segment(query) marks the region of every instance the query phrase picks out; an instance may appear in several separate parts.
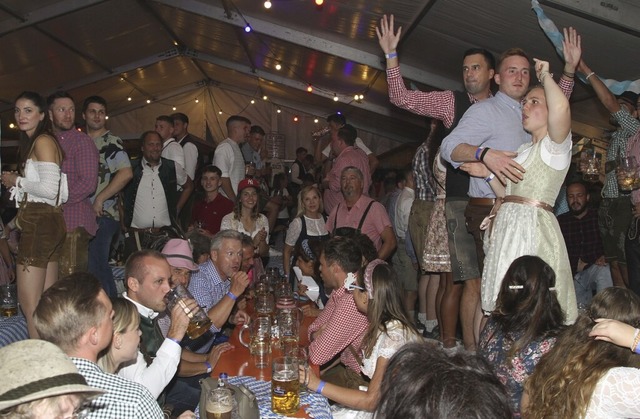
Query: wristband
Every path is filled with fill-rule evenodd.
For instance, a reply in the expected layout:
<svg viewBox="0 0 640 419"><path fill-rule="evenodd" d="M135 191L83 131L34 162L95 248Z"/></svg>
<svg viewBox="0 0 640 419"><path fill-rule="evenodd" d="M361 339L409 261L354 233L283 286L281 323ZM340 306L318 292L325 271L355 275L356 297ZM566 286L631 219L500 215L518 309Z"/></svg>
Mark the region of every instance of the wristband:
<svg viewBox="0 0 640 419"><path fill-rule="evenodd" d="M206 373L210 373L212 372L212 368L211 364L207 361L204 362L204 363L207 369Z"/></svg>
<svg viewBox="0 0 640 419"><path fill-rule="evenodd" d="M396 58L398 56L397 52L393 51L395 52L387 53L385 54L385 58L388 59Z"/></svg>
<svg viewBox="0 0 640 419"><path fill-rule="evenodd" d="M639 329L635 329L633 342L630 348L632 352L638 353L638 351L640 351L639 345L640 343L640 331Z"/></svg>
<svg viewBox="0 0 640 419"><path fill-rule="evenodd" d="M475 153L475 158L478 162L479 161L481 160L480 156L482 152L484 149L484 147L478 147Z"/></svg>
<svg viewBox="0 0 640 419"><path fill-rule="evenodd" d="M322 394L322 391L325 386L326 382L321 380L317 388L316 393L318 394Z"/></svg>
<svg viewBox="0 0 640 419"><path fill-rule="evenodd" d="M491 173L488 177L483 180L486 180L484 181L488 183L490 182L494 179L495 175L496 174Z"/></svg>
<svg viewBox="0 0 640 419"><path fill-rule="evenodd" d="M166 338L174 342L179 345L180 345L180 340L170 337L168 337Z"/></svg>
<svg viewBox="0 0 640 419"><path fill-rule="evenodd" d="M480 161L484 161L484 159L486 155L490 149L489 147L485 147L480 155Z"/></svg>
<svg viewBox="0 0 640 419"><path fill-rule="evenodd" d="M231 300L235 301L237 300L237 296L235 295L230 291L226 294Z"/></svg>
<svg viewBox="0 0 640 419"><path fill-rule="evenodd" d="M595 72L590 72L585 78L585 80L588 80L591 76L595 75Z"/></svg>

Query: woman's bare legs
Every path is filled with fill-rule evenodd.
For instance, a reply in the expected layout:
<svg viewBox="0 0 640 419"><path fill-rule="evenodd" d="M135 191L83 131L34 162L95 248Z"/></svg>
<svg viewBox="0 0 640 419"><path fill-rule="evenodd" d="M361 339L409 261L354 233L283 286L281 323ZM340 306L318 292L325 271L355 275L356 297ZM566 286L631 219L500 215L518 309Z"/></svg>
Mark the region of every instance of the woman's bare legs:
<svg viewBox="0 0 640 419"><path fill-rule="evenodd" d="M17 276L18 298L21 309L27 321L27 326L30 338L38 338L38 334L33 323L33 314L43 292L57 281L58 277L58 262L50 262L45 269L31 266L27 267L21 264L17 264Z"/></svg>

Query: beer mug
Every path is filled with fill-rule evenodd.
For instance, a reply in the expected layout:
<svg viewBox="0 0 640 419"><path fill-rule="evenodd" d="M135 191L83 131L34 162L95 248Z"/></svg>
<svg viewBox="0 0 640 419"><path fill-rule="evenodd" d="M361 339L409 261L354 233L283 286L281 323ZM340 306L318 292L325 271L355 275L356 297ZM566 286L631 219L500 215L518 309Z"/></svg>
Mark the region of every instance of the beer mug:
<svg viewBox="0 0 640 419"><path fill-rule="evenodd" d="M186 332L189 338L196 339L203 335L211 326L212 322L205 311L205 310L200 307L200 309L194 311L190 311L183 300L185 299L194 299L189 290L182 285L178 285L172 289L165 295L164 299L167 305L169 311L173 309L176 304L179 304L191 319Z"/></svg>
<svg viewBox="0 0 640 419"><path fill-rule="evenodd" d="M257 317L248 325L244 325L240 331L239 338L241 344L249 349L257 368L267 368L269 360L269 355L271 352L271 323L269 317ZM244 338L244 332L249 329L249 342L246 342Z"/></svg>
<svg viewBox="0 0 640 419"><path fill-rule="evenodd" d="M0 286L0 305L1 313L3 317L10 317L16 315L18 311L17 289L15 282L10 284L4 284Z"/></svg>
<svg viewBox="0 0 640 419"><path fill-rule="evenodd" d="M298 347L300 327L303 319L303 310L296 306L294 298L291 296L284 296L279 298L276 306L277 310L276 315L280 345L285 354L290 350Z"/></svg>
<svg viewBox="0 0 640 419"><path fill-rule="evenodd" d="M294 357L278 357L273 360L272 367L272 412L283 415L292 415L298 411L300 404L300 397L299 393L300 387L299 381L298 358Z"/></svg>
<svg viewBox="0 0 640 419"><path fill-rule="evenodd" d="M638 168L634 157L620 157L618 160L617 172L616 175L618 183L619 188L621 192L629 193L633 190L636 180L638 176L637 172Z"/></svg>
<svg viewBox="0 0 640 419"><path fill-rule="evenodd" d="M581 154L581 166L584 160L583 176L583 180L587 182L597 182L599 179L599 161L595 154L589 151L588 154L584 154L584 151L582 156Z"/></svg>
<svg viewBox="0 0 640 419"><path fill-rule="evenodd" d="M273 315L275 303L274 302L274 296L269 293L265 293L256 295L255 300L255 309L257 317L270 317Z"/></svg>
<svg viewBox="0 0 640 419"><path fill-rule="evenodd" d="M238 416L231 413L237 410L235 398L232 391L227 388L217 388L208 392L205 406L207 419L231 419Z"/></svg>

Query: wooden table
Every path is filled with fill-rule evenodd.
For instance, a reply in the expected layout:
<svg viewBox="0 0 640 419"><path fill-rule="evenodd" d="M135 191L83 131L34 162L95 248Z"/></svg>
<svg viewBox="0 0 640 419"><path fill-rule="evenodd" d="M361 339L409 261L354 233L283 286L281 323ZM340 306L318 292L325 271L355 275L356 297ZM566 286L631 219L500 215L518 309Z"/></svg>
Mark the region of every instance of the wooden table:
<svg viewBox="0 0 640 419"><path fill-rule="evenodd" d="M267 381L271 381L271 368L267 367L262 369L256 368L253 362L249 349L240 343L239 336L242 326L236 326L229 340L229 341L235 348L221 354L220 358L212 372L210 377L217 378L220 373L226 373L230 376L252 376L260 380ZM300 332L300 344L304 346L308 346L308 328L315 319L315 317L304 316ZM301 406L294 416L307 418L309 417ZM271 359L281 355L281 351L273 347ZM311 365L316 374L319 375L319 366ZM249 339L248 330L245 334L245 340Z"/></svg>

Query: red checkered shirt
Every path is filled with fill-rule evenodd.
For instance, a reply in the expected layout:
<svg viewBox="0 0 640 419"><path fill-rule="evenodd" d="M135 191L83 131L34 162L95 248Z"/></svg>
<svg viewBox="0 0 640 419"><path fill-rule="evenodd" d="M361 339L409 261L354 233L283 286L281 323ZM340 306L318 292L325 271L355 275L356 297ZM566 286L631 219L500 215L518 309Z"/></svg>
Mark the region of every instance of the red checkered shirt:
<svg viewBox="0 0 640 419"><path fill-rule="evenodd" d="M359 373L362 369L353 354L347 347L351 344L356 353L360 353L360 347L364 333L368 326L367 316L358 311L352 296L343 286L333 291L326 306L318 317L308 329L310 341L313 333L324 327L323 331L312 341L309 347L309 359L313 364L322 365L333 359L336 355L340 354L340 361L347 367Z"/></svg>
<svg viewBox="0 0 640 419"><path fill-rule="evenodd" d="M61 168L67 177L69 196L67 201L63 205L63 213L66 225L67 231L72 231L79 227L84 227L89 234L94 236L97 230L96 216L89 198L97 188L98 181L99 153L93 141L88 135L73 128L73 129L56 133L56 137L65 153Z"/></svg>

